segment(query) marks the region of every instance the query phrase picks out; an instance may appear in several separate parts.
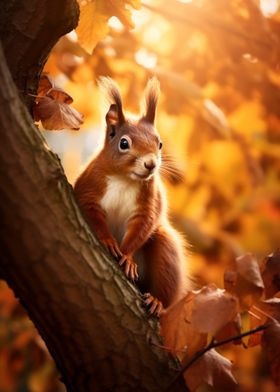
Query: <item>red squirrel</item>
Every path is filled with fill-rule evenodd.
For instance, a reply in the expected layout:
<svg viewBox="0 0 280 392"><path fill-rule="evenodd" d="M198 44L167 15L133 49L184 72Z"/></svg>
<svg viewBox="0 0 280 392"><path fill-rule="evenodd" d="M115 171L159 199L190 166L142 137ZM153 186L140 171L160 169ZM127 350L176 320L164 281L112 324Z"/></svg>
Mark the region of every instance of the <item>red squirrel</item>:
<svg viewBox="0 0 280 392"><path fill-rule="evenodd" d="M146 109L144 115L138 121L126 119L123 110L122 101L118 86L109 78L101 78L100 83L105 88L112 103L106 115L106 135L103 149L90 163L78 178L74 187L74 191L82 210L100 241L119 262L128 278L134 281L137 280L140 290L144 292L145 302L151 314L160 314L164 308L168 307L183 297L190 285L186 272L186 262L183 239L171 225L168 219L166 197L160 175L162 142L154 125L156 109L159 93L159 81L153 77L148 83L145 93Z"/></svg>

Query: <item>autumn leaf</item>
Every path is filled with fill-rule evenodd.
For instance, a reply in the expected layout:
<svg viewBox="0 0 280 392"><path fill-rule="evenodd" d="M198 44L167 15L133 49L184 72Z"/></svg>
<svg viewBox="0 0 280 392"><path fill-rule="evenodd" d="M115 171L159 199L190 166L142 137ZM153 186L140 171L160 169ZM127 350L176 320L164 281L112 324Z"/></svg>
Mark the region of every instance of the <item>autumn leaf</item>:
<svg viewBox="0 0 280 392"><path fill-rule="evenodd" d="M248 310L261 296L263 292L264 287L258 264L254 257L250 254L246 254L246 255L238 257L235 261L232 267L227 269L224 274L224 285L226 290L231 293L235 295L239 298L240 302L241 310Z"/></svg>
<svg viewBox="0 0 280 392"><path fill-rule="evenodd" d="M51 98L46 96L47 97L39 97L34 108L34 117L36 121L40 120L44 128L48 130L56 130L67 129L78 130L83 121L82 115L76 110L65 103L61 103Z"/></svg>
<svg viewBox="0 0 280 392"><path fill-rule="evenodd" d="M188 357L192 355L200 349L205 346L208 332L213 335L225 325L236 317L237 313L238 303L237 299L224 291L218 288L213 284L202 288L201 290L191 292L179 302L167 310L161 317L161 333L164 338L165 346L180 358L184 355L184 349Z"/></svg>
<svg viewBox="0 0 280 392"><path fill-rule="evenodd" d="M265 292L266 298L269 298L273 296L279 291L280 291L280 249L277 250L277 251L265 258L261 266L261 274L264 282L265 288Z"/></svg>
<svg viewBox="0 0 280 392"><path fill-rule="evenodd" d="M215 284L211 284L204 287L195 293L193 303L192 315L190 320L194 328L201 333L208 333L215 335L220 329L237 316L238 306L238 300L224 290L217 288Z"/></svg>
<svg viewBox="0 0 280 392"><path fill-rule="evenodd" d="M35 100L35 104L33 108L33 112L35 121L41 121L43 128L50 130L56 130L67 129L78 130L83 121L83 115L69 105L73 100L71 96L62 89L54 85L54 83L48 75L43 74L41 77L38 88L38 94Z"/></svg>
<svg viewBox="0 0 280 392"><path fill-rule="evenodd" d="M40 76L40 78L39 83L37 91L37 95L40 96L45 96L51 89L55 87L53 81L48 74L44 73Z"/></svg>
<svg viewBox="0 0 280 392"><path fill-rule="evenodd" d="M276 320L280 323L280 298L272 298L265 301L260 301L253 305L249 312L250 320L250 329L254 329L266 323L270 320ZM263 331L259 331L249 337L248 344L251 347L260 344L263 333Z"/></svg>
<svg viewBox="0 0 280 392"><path fill-rule="evenodd" d="M80 2L80 19L78 27L77 26L76 30L80 44L90 55L97 43L107 35L109 28L107 24L109 17L106 12L105 7L102 1L90 1L84 5Z"/></svg>
<svg viewBox="0 0 280 392"><path fill-rule="evenodd" d="M133 28L133 24L132 22L130 8L140 8L141 3L140 0L112 0L108 1L104 0L79 0L80 8L80 19L78 27L77 26L76 30L80 44L90 55L97 43L106 36L109 30L109 27L107 23L110 17L115 16L120 20L125 27L129 28Z"/></svg>
<svg viewBox="0 0 280 392"><path fill-rule="evenodd" d="M164 345L175 355L182 359L186 354L190 357L207 344L207 334L198 332L191 322L194 294L195 293L191 292L180 301L168 309L160 316L161 334L164 339Z"/></svg>
<svg viewBox="0 0 280 392"><path fill-rule="evenodd" d="M231 321L230 321L217 332L215 336L216 340L219 341L227 339L241 334L241 327L242 327L240 314L238 313L236 317ZM237 339L239 340L234 340L232 343L235 345L242 344L242 339Z"/></svg>
<svg viewBox="0 0 280 392"><path fill-rule="evenodd" d="M264 331L262 339L262 347L267 356L270 366L273 379L276 385L280 386L280 323L275 320L270 320L267 327Z"/></svg>
<svg viewBox="0 0 280 392"><path fill-rule="evenodd" d="M63 103L67 103L69 104L73 102L73 98L66 92L61 88L55 85L54 82L51 77L47 74L42 74L40 78L40 79L37 92L37 96L42 97L47 96L52 98L53 99Z"/></svg>
<svg viewBox="0 0 280 392"><path fill-rule="evenodd" d="M226 358L221 355L213 349L211 349L189 367L189 369L184 373L184 377L188 387L191 391L195 391L201 384L205 383L215 388L215 390L236 391L237 383L232 373L232 363Z"/></svg>

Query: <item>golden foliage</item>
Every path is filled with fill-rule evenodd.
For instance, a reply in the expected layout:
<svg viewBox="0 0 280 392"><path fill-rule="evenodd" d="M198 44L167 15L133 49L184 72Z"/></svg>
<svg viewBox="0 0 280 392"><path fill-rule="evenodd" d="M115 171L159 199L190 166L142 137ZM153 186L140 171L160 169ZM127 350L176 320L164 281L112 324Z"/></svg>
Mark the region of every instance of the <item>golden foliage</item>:
<svg viewBox="0 0 280 392"><path fill-rule="evenodd" d="M108 22L109 18L113 16L118 17L125 27L132 28L133 26L129 6L136 8L140 8L140 0L79 0L80 8L80 19L79 24L76 30L78 35L79 41L82 47L89 53L91 53L98 42L105 37L109 30Z"/></svg>

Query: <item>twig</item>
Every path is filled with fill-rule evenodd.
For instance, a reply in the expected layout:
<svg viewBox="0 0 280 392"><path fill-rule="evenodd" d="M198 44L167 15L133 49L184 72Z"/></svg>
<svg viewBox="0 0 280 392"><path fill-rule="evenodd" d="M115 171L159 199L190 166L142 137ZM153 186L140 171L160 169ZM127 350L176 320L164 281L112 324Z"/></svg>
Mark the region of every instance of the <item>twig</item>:
<svg viewBox="0 0 280 392"><path fill-rule="evenodd" d="M190 368L191 365L199 359L207 352L212 349L216 348L231 342L242 339L242 338L253 334L261 331L265 330L267 326L264 324L256 328L240 334L238 335L233 336L229 338L215 342L215 341L214 337L211 341L207 346L200 350L195 354L190 359L182 368L174 379L168 387L167 386L166 392L171 390L171 387L173 387L178 378L183 375L183 374L186 370Z"/></svg>

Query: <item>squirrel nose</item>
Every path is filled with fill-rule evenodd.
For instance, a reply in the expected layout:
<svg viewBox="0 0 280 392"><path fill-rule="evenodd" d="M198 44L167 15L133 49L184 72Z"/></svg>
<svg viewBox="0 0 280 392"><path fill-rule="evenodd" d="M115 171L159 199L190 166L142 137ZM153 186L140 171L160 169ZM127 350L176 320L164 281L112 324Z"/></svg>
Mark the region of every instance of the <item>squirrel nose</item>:
<svg viewBox="0 0 280 392"><path fill-rule="evenodd" d="M145 162L144 163L145 168L149 170L150 171L152 171L156 166L156 162L153 160L149 160L151 161Z"/></svg>

